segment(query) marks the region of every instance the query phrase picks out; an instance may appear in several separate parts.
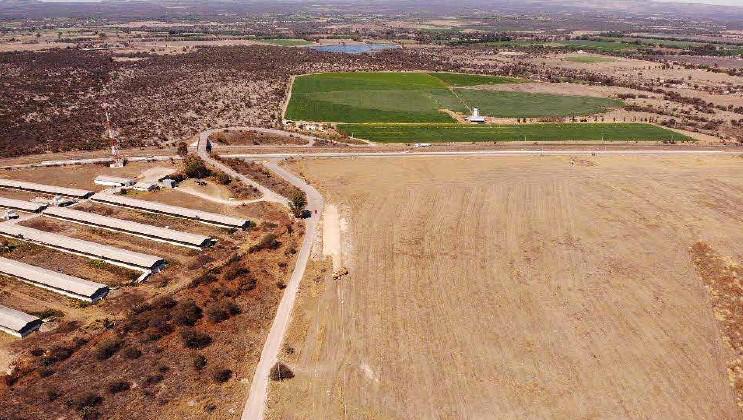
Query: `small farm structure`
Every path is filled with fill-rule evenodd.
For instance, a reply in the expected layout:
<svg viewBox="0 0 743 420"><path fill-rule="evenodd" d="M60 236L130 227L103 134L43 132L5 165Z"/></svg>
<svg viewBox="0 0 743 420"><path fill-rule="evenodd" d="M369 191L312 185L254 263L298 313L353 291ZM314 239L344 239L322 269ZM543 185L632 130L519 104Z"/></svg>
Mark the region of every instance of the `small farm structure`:
<svg viewBox="0 0 743 420"><path fill-rule="evenodd" d="M5 179L0 179L0 187L30 191L55 195L59 195L80 198L86 198L91 196L94 192L80 189L53 186L28 182Z"/></svg>
<svg viewBox="0 0 743 420"><path fill-rule="evenodd" d="M6 236L28 241L67 252L103 260L117 265L121 265L142 270L158 271L166 263L162 258L114 247L43 231L11 223L0 223L0 235Z"/></svg>
<svg viewBox="0 0 743 420"><path fill-rule="evenodd" d="M155 183L147 182L138 182L131 187L131 188L135 190L148 192L146 191L151 191L155 190L159 188L159 185Z"/></svg>
<svg viewBox="0 0 743 420"><path fill-rule="evenodd" d="M485 117L479 114L479 108L473 108L472 113L467 119L469 122L478 123L484 123L485 121Z"/></svg>
<svg viewBox="0 0 743 420"><path fill-rule="evenodd" d="M47 207L47 204L43 203L27 201L13 199L0 197L0 207L9 209L20 210L28 212L36 213L42 210Z"/></svg>
<svg viewBox="0 0 743 420"><path fill-rule="evenodd" d="M22 338L39 329L43 321L36 317L17 310L0 305L0 331L1 331L16 337Z"/></svg>
<svg viewBox="0 0 743 420"><path fill-rule="evenodd" d="M145 224L121 219L114 218L68 208L50 207L42 214L49 216L77 223L94 226L138 236L150 239L198 249L209 246L217 242L209 237Z"/></svg>
<svg viewBox="0 0 743 420"><path fill-rule="evenodd" d="M184 218L228 228L239 228L243 229L250 226L250 221L246 219L232 217L198 210L168 205L160 203L126 197L118 195L103 193L97 193L91 197L91 200L106 204L120 206L178 217Z"/></svg>
<svg viewBox="0 0 743 420"><path fill-rule="evenodd" d="M168 178L166 178L161 181L161 185L165 188L167 188L171 189L176 187L176 181L172 179Z"/></svg>
<svg viewBox="0 0 743 420"><path fill-rule="evenodd" d="M11 209L5 209L1 214L0 219L4 221L7 221L20 218L19 217L19 216L15 210Z"/></svg>
<svg viewBox="0 0 743 420"><path fill-rule="evenodd" d="M17 278L22 281L69 297L88 302L95 302L106 296L109 291L108 287L104 285L31 265L24 263L0 257L0 273L9 276Z"/></svg>

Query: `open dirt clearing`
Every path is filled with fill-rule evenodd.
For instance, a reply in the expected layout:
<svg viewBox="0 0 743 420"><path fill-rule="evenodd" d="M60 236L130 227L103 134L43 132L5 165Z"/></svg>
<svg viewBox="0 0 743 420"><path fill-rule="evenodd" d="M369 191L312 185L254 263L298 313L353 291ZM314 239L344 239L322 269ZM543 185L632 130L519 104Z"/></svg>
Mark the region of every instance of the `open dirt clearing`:
<svg viewBox="0 0 743 420"><path fill-rule="evenodd" d="M735 418L741 416L726 369L734 357L715 318L707 291L693 264L690 247L701 240L731 259L742 261L743 158L738 157L535 157L302 160L295 169L321 189L328 202L350 209L348 234L354 251L343 259L351 274L332 281L329 270L305 281L283 356L297 377L272 385L268 415L273 418Z"/></svg>

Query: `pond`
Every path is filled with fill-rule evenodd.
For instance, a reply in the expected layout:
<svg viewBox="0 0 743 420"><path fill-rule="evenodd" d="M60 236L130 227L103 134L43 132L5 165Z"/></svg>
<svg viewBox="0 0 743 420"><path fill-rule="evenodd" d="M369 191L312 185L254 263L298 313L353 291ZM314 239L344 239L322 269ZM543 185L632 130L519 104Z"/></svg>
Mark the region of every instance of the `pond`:
<svg viewBox="0 0 743 420"><path fill-rule="evenodd" d="M319 51L328 52L340 53L357 54L374 52L383 50L400 48L400 46L395 44L388 44L338 44L318 46L312 46L311 48Z"/></svg>

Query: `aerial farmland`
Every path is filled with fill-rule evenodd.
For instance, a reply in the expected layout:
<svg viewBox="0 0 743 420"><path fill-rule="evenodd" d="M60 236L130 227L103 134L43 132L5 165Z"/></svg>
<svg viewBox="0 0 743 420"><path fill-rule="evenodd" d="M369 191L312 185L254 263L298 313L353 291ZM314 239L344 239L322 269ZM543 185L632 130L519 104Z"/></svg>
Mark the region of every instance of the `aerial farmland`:
<svg viewBox="0 0 743 420"><path fill-rule="evenodd" d="M336 207L325 221L337 227L322 231L338 249L333 263L345 266L349 273L338 281L323 276L320 271L305 283L285 358L297 376L278 385L269 405L270 418L323 418L379 416L387 418L434 417L441 415L452 418L613 417L735 418L740 412L724 366L737 363L722 344L735 336L718 336L717 321L727 309L710 305L706 283L715 294L720 289L711 276L703 281L696 276L707 258L741 259L739 217L729 211L733 202L741 205L740 157L715 158L577 157L538 157L459 158L437 157L301 161L293 169L306 175ZM695 249L708 246L713 251L700 259Z"/></svg>
<svg viewBox="0 0 743 420"><path fill-rule="evenodd" d="M351 137L380 142L422 141L427 142L494 141L680 141L692 141L691 137L649 124L616 123L616 117L607 124L604 116L600 116L602 124L582 124L574 122L592 115L595 123L599 116L624 105L618 98L550 94L491 89L501 85L508 86L529 82L519 78L453 73L412 73L356 72L352 73L327 73L302 75L295 78L291 87L285 118L290 120L339 123L334 127L341 133ZM476 126L463 124L475 108L495 124ZM539 125L520 125L511 123L514 118L519 122L531 119Z"/></svg>
<svg viewBox="0 0 743 420"><path fill-rule="evenodd" d="M458 3L342 2L66 1L0 1L0 420L55 419L593 419L743 419L743 267L743 7L654 0L611 2L478 0Z"/></svg>

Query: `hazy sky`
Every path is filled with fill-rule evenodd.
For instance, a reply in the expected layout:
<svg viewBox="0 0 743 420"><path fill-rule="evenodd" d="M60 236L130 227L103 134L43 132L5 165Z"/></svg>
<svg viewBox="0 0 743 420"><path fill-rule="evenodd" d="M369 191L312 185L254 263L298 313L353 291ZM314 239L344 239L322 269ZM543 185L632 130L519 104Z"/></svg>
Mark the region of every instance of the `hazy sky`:
<svg viewBox="0 0 743 420"><path fill-rule="evenodd" d="M739 6L743 7L743 0L652 0L655 1L666 2L689 3L701 3L722 5ZM43 0L41 1L56 2L72 1L85 2L100 2L106 0ZM4 0L0 0L1 3Z"/></svg>
<svg viewBox="0 0 743 420"><path fill-rule="evenodd" d="M714 4L721 5L739 6L743 6L743 0L654 0L657 1L662 1L666 2L671 1L675 2L698 3Z"/></svg>

